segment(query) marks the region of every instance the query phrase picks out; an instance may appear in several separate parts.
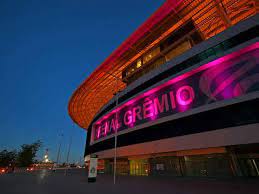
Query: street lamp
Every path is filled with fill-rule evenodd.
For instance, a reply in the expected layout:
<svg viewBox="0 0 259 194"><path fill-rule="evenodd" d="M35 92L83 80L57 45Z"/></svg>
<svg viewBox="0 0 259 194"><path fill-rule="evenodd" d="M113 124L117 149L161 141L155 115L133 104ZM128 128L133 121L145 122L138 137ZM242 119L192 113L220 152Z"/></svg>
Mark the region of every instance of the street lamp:
<svg viewBox="0 0 259 194"><path fill-rule="evenodd" d="M67 170L69 162L69 158L70 152L72 141L72 134L70 137L69 146L68 150L66 164L67 162L67 167L65 169L65 176L67 174Z"/></svg>
<svg viewBox="0 0 259 194"><path fill-rule="evenodd" d="M117 136L118 120L118 111L116 110L115 115L116 124L115 127L116 125L115 130L115 135L114 150L114 184L116 184L116 173L117 157ZM116 105L115 110L116 108L117 109L118 103L118 96L120 91L117 91L116 94Z"/></svg>
<svg viewBox="0 0 259 194"><path fill-rule="evenodd" d="M116 110L115 114L116 125L115 129L115 133L114 138L115 138L114 145L114 171L113 169L114 173L113 175L114 183L115 185L116 183L116 174L117 158L117 136L118 120L118 110ZM116 95L116 104L115 109L117 109L118 105L118 102L120 90L118 88L118 81L120 81L124 83L122 79L111 73L107 71L105 71L103 72L115 78L116 80L116 91L114 95Z"/></svg>
<svg viewBox="0 0 259 194"><path fill-rule="evenodd" d="M61 137L61 138L59 143L57 156L56 165L58 165L60 157L61 144L62 142L63 134L62 133L58 135Z"/></svg>

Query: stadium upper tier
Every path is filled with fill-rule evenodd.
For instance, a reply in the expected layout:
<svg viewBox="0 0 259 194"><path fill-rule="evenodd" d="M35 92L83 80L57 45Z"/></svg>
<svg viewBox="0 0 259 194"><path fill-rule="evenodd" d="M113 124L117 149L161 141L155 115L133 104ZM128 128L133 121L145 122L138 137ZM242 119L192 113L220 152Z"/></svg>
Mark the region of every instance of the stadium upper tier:
<svg viewBox="0 0 259 194"><path fill-rule="evenodd" d="M123 90L128 84L122 76L124 70L146 53L148 53L173 33L190 21L192 21L196 31L199 33L203 41L223 31L229 27L235 25L236 23L256 14L258 11L258 4L256 0L167 0L159 9L130 36L100 65L93 72L77 89L73 94L69 102L68 110L71 117L80 127L87 129L97 112L111 99L118 90Z"/></svg>

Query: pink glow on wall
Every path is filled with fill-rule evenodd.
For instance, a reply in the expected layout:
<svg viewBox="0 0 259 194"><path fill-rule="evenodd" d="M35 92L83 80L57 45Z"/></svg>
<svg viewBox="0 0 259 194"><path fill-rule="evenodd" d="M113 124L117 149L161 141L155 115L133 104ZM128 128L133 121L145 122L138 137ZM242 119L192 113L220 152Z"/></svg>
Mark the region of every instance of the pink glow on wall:
<svg viewBox="0 0 259 194"><path fill-rule="evenodd" d="M107 114L107 118L108 117L113 113L116 111L120 112L119 111L126 106L133 104L139 99L154 93L164 87L180 81L187 78L188 77L192 76L194 74L198 73L198 72L208 68L219 64L223 62L227 61L231 59L239 56L254 49L259 48L259 42L256 42L256 43L249 46L243 49L227 55L217 59L204 65L203 65L196 69L194 69L184 74L174 78L165 83L144 93L139 95L139 96L132 99L127 102L111 112ZM101 120L96 121L99 122L101 122Z"/></svg>
<svg viewBox="0 0 259 194"><path fill-rule="evenodd" d="M244 90L242 87L251 85L252 81L244 81L237 84L235 89L231 84L233 83L243 75L255 67L257 63L250 63L237 69L234 73L229 74L228 69L232 66L228 64L236 63L235 59L241 56L241 60L246 60L246 56L244 54L259 48L259 43L257 42L245 48L215 60L190 71L174 78L168 81L167 82L145 92L121 105L98 120L94 125L102 124L101 123L116 113L116 111L119 116L122 109L126 108L126 113L122 118L125 124L130 128L134 127L137 121L145 119L152 121L157 119L165 110L168 111L169 105L165 103L170 102L170 109L180 112L186 111L192 108L193 103L196 98L194 89L186 79L202 71L205 71L200 78L200 90L210 98L216 100L216 96L220 95L224 99L228 99L242 94ZM155 95L158 91L168 86L172 87L169 93L161 95L159 100ZM98 140L101 133L99 127L96 136ZM211 85L215 82L216 88L211 91ZM137 103L143 98L143 103L141 106ZM107 134L106 126L104 133ZM176 84L181 81L181 85Z"/></svg>
<svg viewBox="0 0 259 194"><path fill-rule="evenodd" d="M177 101L179 105L178 108L179 112L183 112L188 110L191 109L191 106L193 102L195 96L193 88L187 85L181 87L177 90L176 97Z"/></svg>
<svg viewBox="0 0 259 194"><path fill-rule="evenodd" d="M99 140L100 137L101 127L98 127L97 132L97 137Z"/></svg>
<svg viewBox="0 0 259 194"><path fill-rule="evenodd" d="M194 92L193 88L187 85L180 87L177 91L177 95L176 93L177 100L180 105L188 105L192 103L194 99Z"/></svg>
<svg viewBox="0 0 259 194"><path fill-rule="evenodd" d="M131 115L133 115L131 110L129 110L125 113L124 118L124 123L129 126L130 125L133 123L133 116Z"/></svg>
<svg viewBox="0 0 259 194"><path fill-rule="evenodd" d="M236 85L233 91L234 91L234 95L235 97L240 96L240 95L245 93L252 85L259 82L259 73L257 73L255 74L250 76L245 79L240 81L238 85Z"/></svg>

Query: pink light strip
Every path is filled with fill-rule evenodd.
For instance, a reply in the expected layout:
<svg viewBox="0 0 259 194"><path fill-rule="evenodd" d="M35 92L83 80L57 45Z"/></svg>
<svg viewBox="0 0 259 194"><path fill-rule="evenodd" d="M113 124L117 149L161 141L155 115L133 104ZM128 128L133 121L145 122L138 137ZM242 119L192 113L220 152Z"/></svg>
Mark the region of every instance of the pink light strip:
<svg viewBox="0 0 259 194"><path fill-rule="evenodd" d="M247 47L240 50L227 55L217 59L213 61L199 67L181 75L170 80L165 83L161 84L161 85L149 90L150 91L145 92L134 98L123 104L119 107L113 110L104 116L99 119L99 120L95 122L95 124L99 124L100 123L104 120L108 118L117 111L119 111L126 106L128 106L132 104L142 98L148 96L161 89L167 86L180 81L189 77L203 70L213 66L217 65L221 63L232 59L250 51L259 48L259 42L257 42Z"/></svg>

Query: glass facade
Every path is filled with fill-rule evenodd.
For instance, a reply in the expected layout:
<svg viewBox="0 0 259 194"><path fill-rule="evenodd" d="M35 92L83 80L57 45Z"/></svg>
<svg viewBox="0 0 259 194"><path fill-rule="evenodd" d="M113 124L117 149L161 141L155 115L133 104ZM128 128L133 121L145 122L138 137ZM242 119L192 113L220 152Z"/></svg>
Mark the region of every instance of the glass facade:
<svg viewBox="0 0 259 194"><path fill-rule="evenodd" d="M175 57L176 57L181 54L185 52L186 51L191 48L191 44L190 40L186 40L184 41L171 50L165 55L166 61L169 61Z"/></svg>
<svg viewBox="0 0 259 194"><path fill-rule="evenodd" d="M117 158L117 174L120 175L143 176L170 176L174 177L178 176L195 177L230 177L234 176L257 177L259 176L259 152L255 150L245 151L248 153L241 153L235 150L233 151L229 151L236 147L232 145L230 150L229 147L217 149L226 150L222 153L208 153L212 150L209 148L203 150L205 154L197 154L197 150L189 150L187 155L181 155L181 151L179 152L166 153L166 156L143 156L141 159L137 158ZM105 159L104 165L105 167L104 172L107 174L112 174L113 172L114 158ZM258 148L259 144L254 145L250 145ZM239 145L243 148L245 146Z"/></svg>
<svg viewBox="0 0 259 194"><path fill-rule="evenodd" d="M130 175L141 176L148 176L150 171L150 167L149 163L147 159L138 159L136 160L130 160Z"/></svg>
<svg viewBox="0 0 259 194"><path fill-rule="evenodd" d="M185 164L185 172L186 176L198 176L203 177L201 176L215 177L219 177L232 176L232 173L230 159L226 154L211 154L209 155L188 156L184 156Z"/></svg>
<svg viewBox="0 0 259 194"><path fill-rule="evenodd" d="M203 40L201 35L194 26L193 21L190 20L183 26L175 32L174 32L167 37L157 46L149 51L140 58L125 68L122 73L122 79L128 84L129 84L145 74L158 67L162 65L181 54L188 50L193 46L197 44Z"/></svg>
<svg viewBox="0 0 259 194"><path fill-rule="evenodd" d="M160 53L160 47L157 47L151 50L151 51L144 55L143 56L143 64L145 64L156 56Z"/></svg>
<svg viewBox="0 0 259 194"><path fill-rule="evenodd" d="M182 176L182 172L180 162L180 157L170 156L172 157L163 157L151 158L150 161L151 167L151 171L152 175L159 175L176 176Z"/></svg>
<svg viewBox="0 0 259 194"><path fill-rule="evenodd" d="M116 173L120 175L128 175L129 171L129 162L127 158L117 158L116 165ZM107 174L111 174L113 173L114 163L114 159L105 159L105 168L104 172Z"/></svg>
<svg viewBox="0 0 259 194"><path fill-rule="evenodd" d="M239 160L243 175L245 176L254 177L258 177L259 175L259 158L242 158Z"/></svg>

